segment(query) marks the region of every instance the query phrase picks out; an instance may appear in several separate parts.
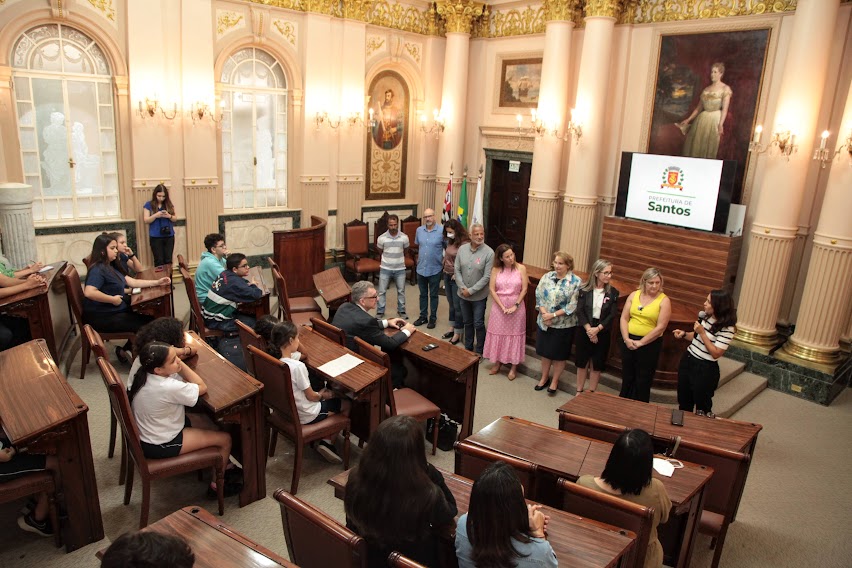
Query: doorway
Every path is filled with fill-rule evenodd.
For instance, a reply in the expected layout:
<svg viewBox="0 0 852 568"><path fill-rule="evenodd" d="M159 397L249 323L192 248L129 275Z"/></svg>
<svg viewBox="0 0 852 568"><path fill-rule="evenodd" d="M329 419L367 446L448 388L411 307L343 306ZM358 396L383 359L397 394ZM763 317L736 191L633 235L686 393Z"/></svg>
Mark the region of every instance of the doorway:
<svg viewBox="0 0 852 568"><path fill-rule="evenodd" d="M532 153L522 152L490 151L486 149L487 164L486 177L486 196L487 212L485 216L485 225L486 243L493 249L504 243L511 245L519 262L523 262L524 244L527 219L528 201L532 164Z"/></svg>

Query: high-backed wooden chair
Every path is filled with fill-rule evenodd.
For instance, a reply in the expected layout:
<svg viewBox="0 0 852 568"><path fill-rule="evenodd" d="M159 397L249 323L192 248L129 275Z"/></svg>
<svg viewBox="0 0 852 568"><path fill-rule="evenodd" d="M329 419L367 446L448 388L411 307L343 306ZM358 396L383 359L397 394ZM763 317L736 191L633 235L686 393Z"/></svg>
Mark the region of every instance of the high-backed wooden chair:
<svg viewBox="0 0 852 568"><path fill-rule="evenodd" d="M388 566L391 568L427 568L427 567L404 556L398 552L392 552L388 558Z"/></svg>
<svg viewBox="0 0 852 568"><path fill-rule="evenodd" d="M143 455L138 427L129 402L127 391L110 363L102 357L97 362L104 380L108 385L111 404L114 412L118 415L131 460L139 471L143 494L139 529L145 528L148 523L150 500L150 484L152 480L160 479L206 468L215 468L219 516L224 514L224 471L225 465L218 449L214 447L203 448L170 458L158 459L148 459ZM129 505L133 487L134 468L128 464L125 487L124 504Z"/></svg>
<svg viewBox="0 0 852 568"><path fill-rule="evenodd" d="M90 357L91 347L83 330L84 321L83 314L83 287L78 273L73 263L67 263L60 275L65 285L67 299L71 313L76 323L81 339L81 366L80 379L84 379ZM103 333L99 335L104 341L115 340L133 340L136 332L116 332L114 333Z"/></svg>
<svg viewBox="0 0 852 568"><path fill-rule="evenodd" d="M563 502L561 508L568 512L600 522L631 531L637 535L634 547L623 560L623 566L628 567L643 568L653 526L654 508L644 506L610 495L587 488L560 477L557 483L563 492Z"/></svg>
<svg viewBox="0 0 852 568"><path fill-rule="evenodd" d="M200 303L197 296L193 277L189 273L187 270L180 266L180 271L184 281L185 288L189 302L191 315L190 324L190 328L197 332L202 339L215 338L221 337L225 334L221 330L211 329L205 326Z"/></svg>
<svg viewBox="0 0 852 568"><path fill-rule="evenodd" d="M380 262L370 256L368 225L359 219L344 224L344 248L345 260L344 264L345 270L354 274L358 280L364 275L378 274L380 267Z"/></svg>
<svg viewBox="0 0 852 568"><path fill-rule="evenodd" d="M289 297L287 290L287 286L286 281L281 273L274 265L271 270L278 296L279 319L288 319L297 326L308 325L312 317L324 320L320 306L311 298L305 297L297 298L299 301L299 310L294 309L294 304ZM303 301L308 299L310 303ZM305 309L312 307L316 309Z"/></svg>
<svg viewBox="0 0 852 568"><path fill-rule="evenodd" d="M330 340L345 347L346 345L346 333L341 329L321 319L315 318L311 318L310 322L313 326L313 329Z"/></svg>
<svg viewBox="0 0 852 568"><path fill-rule="evenodd" d="M250 374L254 375L253 363L248 348L251 344L261 351L265 351L266 347L266 341L251 328L241 321L236 318L235 322L237 326L241 345L243 351L247 369Z"/></svg>
<svg viewBox="0 0 852 568"><path fill-rule="evenodd" d="M390 376L390 359L389 355L358 337L354 338L359 353L362 357L387 369L382 379L386 393L388 403L385 408L385 417L400 415L409 416L419 421L424 421L430 418L439 421L442 409L413 389L407 388L402 388L394 390ZM439 427L433 427L432 454L436 455Z"/></svg>
<svg viewBox="0 0 852 568"><path fill-rule="evenodd" d="M419 247L415 242L416 238L416 230L422 223L421 218L410 215L400 221L401 229L409 238L410 246L406 253L407 258L411 260L410 273L410 280L411 284L416 284L416 266L418 261ZM409 268L408 262L406 265Z"/></svg>
<svg viewBox="0 0 852 568"><path fill-rule="evenodd" d="M344 526L318 509L282 489L278 489L273 496L280 506L283 528L289 556L292 562L303 568L366 568L368 551L366 541Z"/></svg>
<svg viewBox="0 0 852 568"><path fill-rule="evenodd" d="M536 483L537 465L515 457L500 453L463 441L454 443L455 455L455 473L475 481L488 465L496 461L502 461L513 467L525 490L525 497L531 500L538 500Z"/></svg>
<svg viewBox="0 0 852 568"><path fill-rule="evenodd" d="M733 519L738 503L737 491L732 491L730 487L742 487L749 468L750 455L723 449L691 440L682 440L676 454L677 459L701 464L713 468L713 475L709 481L705 490L705 497L699 525L700 532L711 536L711 549L715 549L711 567L715 568L718 566L729 526Z"/></svg>
<svg viewBox="0 0 852 568"><path fill-rule="evenodd" d="M84 334L91 347L96 359L103 358L108 361L109 359L105 345L99 333L86 323L83 327ZM110 433L108 449L108 457L113 459L115 446L117 429L117 415L111 409L110 416ZM123 438L122 439L119 484L123 484L125 479L126 467L125 444ZM106 382L105 385L108 389Z"/></svg>
<svg viewBox="0 0 852 568"><path fill-rule="evenodd" d="M178 263L180 268L182 268L188 272L190 272L190 269L188 264L182 254L178 254L177 257Z"/></svg>
<svg viewBox="0 0 852 568"><path fill-rule="evenodd" d="M49 516L54 533L54 543L57 548L62 546L61 529L55 496L56 492L56 485L51 471L44 470L25 474L20 477L0 483L0 505L30 496L37 495L43 492L47 494L49 507Z"/></svg>
<svg viewBox="0 0 852 568"><path fill-rule="evenodd" d="M380 260L382 251L378 249L378 237L388 230L388 220L390 213L386 210L381 217L374 222L372 249ZM411 253L410 246L414 244L414 234L406 234L409 238L409 247L404 252L405 269L411 273L409 279L412 284L416 283L415 258ZM405 232L402 223L402 219L399 222L399 231Z"/></svg>
<svg viewBox="0 0 852 568"><path fill-rule="evenodd" d="M88 255L82 259L82 262L86 267L88 269L90 268L92 263L91 260L91 255Z"/></svg>
<svg viewBox="0 0 852 568"><path fill-rule="evenodd" d="M373 226L373 236L371 246L373 248L374 252L378 252L377 244L378 238L380 235L387 231L388 225L388 218L390 214L387 210L382 215L374 221Z"/></svg>
<svg viewBox="0 0 852 568"><path fill-rule="evenodd" d="M283 434L294 442L295 450L293 473L290 492L295 495L298 487L305 444L327 438L341 432L344 438L343 456L343 468L347 469L349 464L350 422L349 418L343 414L334 414L319 422L312 424L301 424L296 406L289 367L286 363L278 360L259 350L254 346L249 346L249 351L252 358L256 379L264 384L263 396L264 404L273 411L267 417L267 424L274 432Z"/></svg>

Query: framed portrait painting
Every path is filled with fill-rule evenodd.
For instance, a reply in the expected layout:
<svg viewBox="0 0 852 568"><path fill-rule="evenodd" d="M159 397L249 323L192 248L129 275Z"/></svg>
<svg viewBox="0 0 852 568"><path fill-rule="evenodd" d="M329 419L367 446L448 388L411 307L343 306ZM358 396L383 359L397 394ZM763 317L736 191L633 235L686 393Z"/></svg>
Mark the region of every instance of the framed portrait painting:
<svg viewBox="0 0 852 568"><path fill-rule="evenodd" d="M720 31L661 36L648 140L648 153L715 159L733 160L737 162L733 203L742 203L744 182L749 160L748 145L754 128L767 61L771 27L736 31Z"/></svg>
<svg viewBox="0 0 852 568"><path fill-rule="evenodd" d="M500 70L498 90L499 94L498 107L507 108L535 108L538 106L543 57L526 57L524 58L499 58Z"/></svg>
<svg viewBox="0 0 852 568"><path fill-rule="evenodd" d="M405 197L405 190L408 143L410 127L410 98L408 86L399 74L391 71L385 71L378 74L371 82L368 93L370 97L368 113L371 109L374 122L367 131L367 156L366 199L388 199Z"/></svg>

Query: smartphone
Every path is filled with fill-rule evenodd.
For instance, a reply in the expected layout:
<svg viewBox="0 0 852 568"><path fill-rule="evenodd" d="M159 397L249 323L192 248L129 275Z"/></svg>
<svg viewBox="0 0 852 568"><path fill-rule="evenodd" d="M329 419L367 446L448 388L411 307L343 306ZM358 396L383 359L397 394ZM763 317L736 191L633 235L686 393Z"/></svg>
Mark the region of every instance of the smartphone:
<svg viewBox="0 0 852 568"><path fill-rule="evenodd" d="M141 293L141 288L137 287L131 290L131 294L137 294Z"/></svg>
<svg viewBox="0 0 852 568"><path fill-rule="evenodd" d="M431 343L422 347L422 350L425 351L429 351L434 349L438 347L438 345Z"/></svg>
<svg viewBox="0 0 852 568"><path fill-rule="evenodd" d="M684 414L682 410L677 409L673 409L671 417L671 424L678 426L683 426L683 418Z"/></svg>

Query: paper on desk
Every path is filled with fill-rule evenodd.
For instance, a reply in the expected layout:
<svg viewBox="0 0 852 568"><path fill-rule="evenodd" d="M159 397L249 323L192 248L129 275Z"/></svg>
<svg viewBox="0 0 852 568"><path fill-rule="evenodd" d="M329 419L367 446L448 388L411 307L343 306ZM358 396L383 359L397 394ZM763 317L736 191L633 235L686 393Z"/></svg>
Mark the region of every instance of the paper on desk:
<svg viewBox="0 0 852 568"><path fill-rule="evenodd" d="M319 367L318 370L331 377L336 377L355 367L363 362L363 360L351 354L347 353Z"/></svg>
<svg viewBox="0 0 852 568"><path fill-rule="evenodd" d="M659 474L667 477L671 477L673 473L675 468L673 464L668 461L664 459L658 458L653 458L653 467Z"/></svg>
<svg viewBox="0 0 852 568"><path fill-rule="evenodd" d="M51 265L47 265L49 266L45 266L37 272L42 273L48 271L53 270L54 267Z"/></svg>

